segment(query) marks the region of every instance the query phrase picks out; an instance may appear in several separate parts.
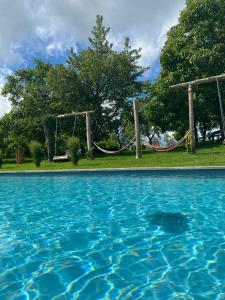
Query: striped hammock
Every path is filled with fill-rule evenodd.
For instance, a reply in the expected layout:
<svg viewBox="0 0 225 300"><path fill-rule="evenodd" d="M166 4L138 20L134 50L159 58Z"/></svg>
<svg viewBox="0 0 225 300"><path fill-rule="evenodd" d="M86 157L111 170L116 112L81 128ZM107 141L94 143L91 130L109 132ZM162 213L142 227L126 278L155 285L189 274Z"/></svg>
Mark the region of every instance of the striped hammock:
<svg viewBox="0 0 225 300"><path fill-rule="evenodd" d="M185 141L188 137L190 132L188 132L182 139L178 141L175 145L167 147L157 147L150 144L144 144L148 149L159 152L167 152L172 151L181 146Z"/></svg>

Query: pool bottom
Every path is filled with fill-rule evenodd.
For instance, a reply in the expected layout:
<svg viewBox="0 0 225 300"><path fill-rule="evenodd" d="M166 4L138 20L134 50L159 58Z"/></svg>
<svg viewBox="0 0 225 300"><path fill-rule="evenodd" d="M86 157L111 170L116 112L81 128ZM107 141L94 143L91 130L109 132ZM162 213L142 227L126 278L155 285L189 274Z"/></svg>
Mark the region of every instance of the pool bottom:
<svg viewBox="0 0 225 300"><path fill-rule="evenodd" d="M77 176L65 174L11 176L9 175L1 176L0 187L0 235L1 241L0 258L0 299L136 299L223 299L225 294L225 280L224 276L225 262L225 222L224 218L225 204L225 177L218 174L203 176L178 174L172 176L150 175L144 172L140 174L112 174L108 176L97 174Z"/></svg>

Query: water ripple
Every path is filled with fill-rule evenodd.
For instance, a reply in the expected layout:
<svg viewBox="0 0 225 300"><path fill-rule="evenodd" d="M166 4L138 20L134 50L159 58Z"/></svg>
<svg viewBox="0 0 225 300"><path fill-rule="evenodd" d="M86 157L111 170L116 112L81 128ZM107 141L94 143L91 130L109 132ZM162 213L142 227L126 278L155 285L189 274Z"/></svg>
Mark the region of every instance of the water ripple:
<svg viewBox="0 0 225 300"><path fill-rule="evenodd" d="M78 177L69 175L15 176L0 176L0 300L18 299L49 299L60 300L67 299L104 300L152 299L160 300L175 299L180 300L225 299L225 217L225 177L171 176L167 177L139 175L116 175L104 177L91 175Z"/></svg>

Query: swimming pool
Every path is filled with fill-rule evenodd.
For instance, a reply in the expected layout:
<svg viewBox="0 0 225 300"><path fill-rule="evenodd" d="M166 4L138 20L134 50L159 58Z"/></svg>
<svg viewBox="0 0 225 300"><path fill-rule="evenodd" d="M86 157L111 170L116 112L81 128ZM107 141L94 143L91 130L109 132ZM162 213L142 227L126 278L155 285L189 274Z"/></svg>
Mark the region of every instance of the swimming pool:
<svg viewBox="0 0 225 300"><path fill-rule="evenodd" d="M0 175L0 299L78 299L83 300L122 299L225 299L225 173L216 171L198 173L188 172L158 172L86 173L80 174Z"/></svg>

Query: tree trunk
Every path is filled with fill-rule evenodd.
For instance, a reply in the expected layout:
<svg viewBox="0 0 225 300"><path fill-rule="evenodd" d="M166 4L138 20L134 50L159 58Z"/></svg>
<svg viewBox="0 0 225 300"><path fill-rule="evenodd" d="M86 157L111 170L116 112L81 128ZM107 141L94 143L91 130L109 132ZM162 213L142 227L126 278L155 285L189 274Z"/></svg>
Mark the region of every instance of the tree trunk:
<svg viewBox="0 0 225 300"><path fill-rule="evenodd" d="M223 125L224 124L220 123L220 129L221 135L221 139L224 141L225 138L223 129Z"/></svg>
<svg viewBox="0 0 225 300"><path fill-rule="evenodd" d="M24 156L24 151L22 149L18 148L16 150L16 164L21 164L23 162Z"/></svg>
<svg viewBox="0 0 225 300"><path fill-rule="evenodd" d="M200 125L200 130L202 137L202 141L205 142L206 140L207 127L206 122L203 122L201 126Z"/></svg>
<svg viewBox="0 0 225 300"><path fill-rule="evenodd" d="M52 118L51 120L50 118L46 120L44 124L45 130L45 135L47 151L48 161L52 161L55 154L54 147L54 139L54 123L55 123Z"/></svg>
<svg viewBox="0 0 225 300"><path fill-rule="evenodd" d="M120 148L122 148L122 143L121 143L119 131L116 130L116 134L117 138Z"/></svg>
<svg viewBox="0 0 225 300"><path fill-rule="evenodd" d="M205 122L204 121L203 126L202 136L204 143L206 141L206 137L207 127Z"/></svg>
<svg viewBox="0 0 225 300"><path fill-rule="evenodd" d="M152 144L152 141L155 135L155 133L153 134L150 136L151 135L147 135L148 141L149 139L149 144L153 145Z"/></svg>
<svg viewBox="0 0 225 300"><path fill-rule="evenodd" d="M194 128L195 138L196 143L198 143L198 132L196 124L195 124Z"/></svg>
<svg viewBox="0 0 225 300"><path fill-rule="evenodd" d="M136 159L140 159L142 156L141 139L141 135L139 123L139 119L137 103L136 101L133 102L134 118L135 129L136 145Z"/></svg>

